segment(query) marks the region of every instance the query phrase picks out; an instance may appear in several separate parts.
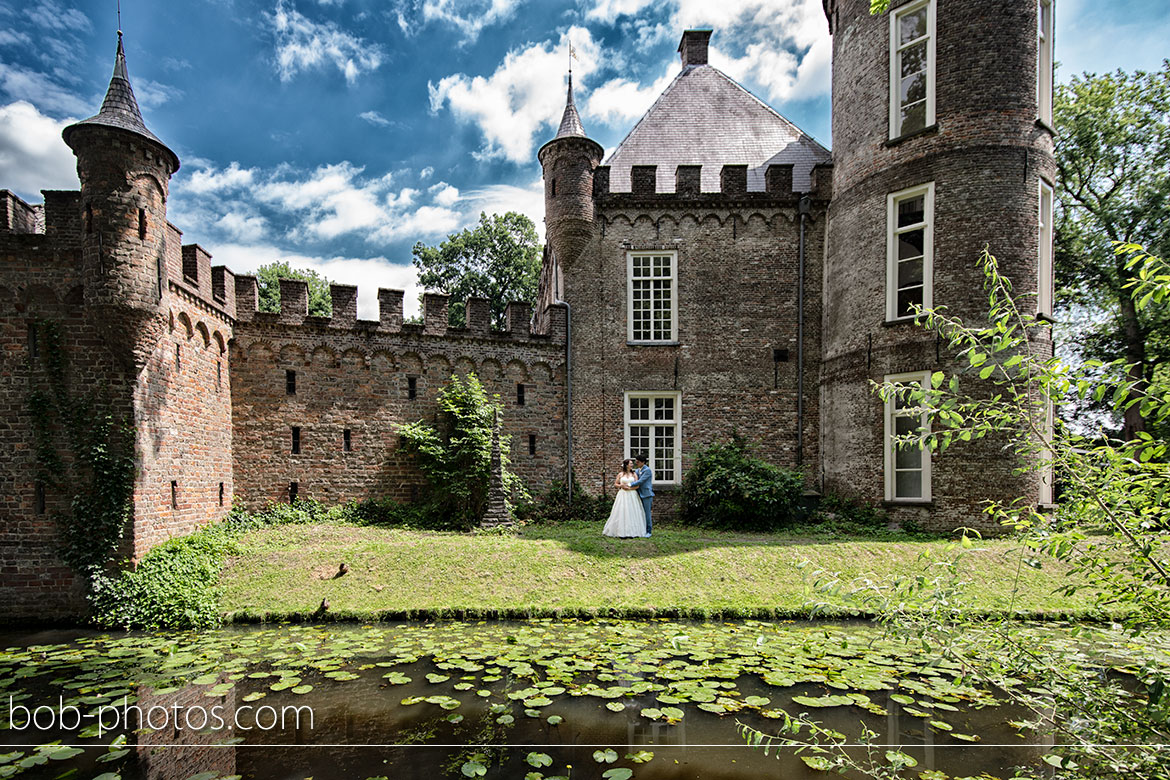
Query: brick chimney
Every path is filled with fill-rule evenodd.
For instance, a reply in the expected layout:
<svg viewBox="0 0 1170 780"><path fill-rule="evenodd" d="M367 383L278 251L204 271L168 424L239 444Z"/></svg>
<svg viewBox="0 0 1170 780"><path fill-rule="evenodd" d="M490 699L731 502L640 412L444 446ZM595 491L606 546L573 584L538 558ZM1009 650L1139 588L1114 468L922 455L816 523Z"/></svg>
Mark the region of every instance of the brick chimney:
<svg viewBox="0 0 1170 780"><path fill-rule="evenodd" d="M706 65L708 61L708 45L712 30L703 30L693 29L684 31L678 50L680 54L683 68L693 65Z"/></svg>

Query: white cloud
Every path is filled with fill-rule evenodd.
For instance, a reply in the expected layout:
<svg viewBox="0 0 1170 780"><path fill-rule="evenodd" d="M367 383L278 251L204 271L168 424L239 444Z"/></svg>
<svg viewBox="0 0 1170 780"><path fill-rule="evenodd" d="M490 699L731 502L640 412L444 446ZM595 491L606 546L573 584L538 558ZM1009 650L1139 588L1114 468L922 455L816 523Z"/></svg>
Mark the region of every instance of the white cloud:
<svg viewBox="0 0 1170 780"><path fill-rule="evenodd" d="M225 214L216 222L216 226L226 235L234 240L254 243L264 237L267 232L267 222L262 216L248 214L235 211L231 211Z"/></svg>
<svg viewBox="0 0 1170 780"><path fill-rule="evenodd" d="M427 180L432 176L434 172L434 168L431 166L425 166L419 173L419 180Z"/></svg>
<svg viewBox="0 0 1170 780"><path fill-rule="evenodd" d="M0 45L17 45L26 46L31 44L31 39L26 33L3 29L0 29Z"/></svg>
<svg viewBox="0 0 1170 780"><path fill-rule="evenodd" d="M423 0L422 15L424 22L436 21L452 25L460 31L466 41L474 41L484 27L504 21L511 17L524 0ZM399 25L406 23L399 12Z"/></svg>
<svg viewBox="0 0 1170 780"><path fill-rule="evenodd" d="M587 116L610 125L625 123L640 118L678 74L678 67L672 63L661 77L647 86L641 86L636 82L622 78L613 79L594 89L585 105L585 112Z"/></svg>
<svg viewBox="0 0 1170 780"><path fill-rule="evenodd" d="M634 18L622 23L633 27L642 46L659 42L666 37L678 37L685 28L710 28L714 30L709 62L737 80L751 83L763 91L762 97L775 102L812 98L829 93L831 42L820 0L667 0L668 20L661 22L661 5L644 0L594 0L585 17L612 25L622 16L636 17L646 11L650 18ZM616 78L597 91L613 93L606 97L594 97L598 104L589 106L593 115L605 121L639 116L633 105L650 106L645 96L655 97L665 85L661 79L645 87L626 78ZM737 53L731 47L741 45L743 49ZM677 73L678 65L674 63L671 73Z"/></svg>
<svg viewBox="0 0 1170 780"><path fill-rule="evenodd" d="M92 27L89 19L85 14L74 8L67 8L55 0L40 0L42 1L28 10L28 16L37 25L49 30L84 32L89 31Z"/></svg>
<svg viewBox="0 0 1170 780"><path fill-rule="evenodd" d="M516 51L510 51L492 75L470 77L461 73L444 77L438 84L428 83L432 113L447 105L458 120L477 123L485 138L485 144L477 155L482 158L501 158L522 164L532 159L535 135L540 130L559 122L564 106L565 96L563 82L551 75L563 72L568 42L571 38L578 57L575 69L581 83L600 63L600 48L586 28L573 27L562 34L558 42L547 41Z"/></svg>
<svg viewBox="0 0 1170 780"><path fill-rule="evenodd" d="M181 89L148 79L136 79L133 84L133 88L137 101L142 109L149 110L162 105L172 100L176 100L182 97L184 93Z"/></svg>
<svg viewBox="0 0 1170 780"><path fill-rule="evenodd" d="M76 160L61 138L61 130L75 119L55 120L42 114L31 103L19 101L0 107L0 184L17 192L23 197L39 202L41 189L77 190L80 186L76 173Z"/></svg>
<svg viewBox="0 0 1170 780"><path fill-rule="evenodd" d="M464 201L468 206L466 213L474 219L478 218L479 212L496 213L502 214L509 211L517 212L528 216L536 227L540 241L544 242L544 187L542 178L537 178L527 186L503 185L493 185L464 193Z"/></svg>
<svg viewBox="0 0 1170 780"><path fill-rule="evenodd" d="M216 170L210 163L204 163L203 167L194 171L181 185L185 192L199 195L215 193L252 186L255 173L254 169L242 169L237 162L233 161L226 169Z"/></svg>
<svg viewBox="0 0 1170 780"><path fill-rule="evenodd" d="M621 15L633 15L652 5L655 0L596 0L594 6L587 11L585 18L611 24Z"/></svg>
<svg viewBox="0 0 1170 780"><path fill-rule="evenodd" d="M0 61L0 89L13 99L27 101L37 106L39 110L60 114L67 114L77 116L88 116L96 112L94 106L58 84L45 74L5 64Z"/></svg>
<svg viewBox="0 0 1170 780"><path fill-rule="evenodd" d="M286 8L284 0L278 0L275 10L269 17L276 37L276 65L282 81L289 81L298 73L332 64L341 72L349 83L353 83L363 72L373 71L381 65L383 54L379 46L344 31L332 22L319 23L310 20L293 8Z"/></svg>
<svg viewBox="0 0 1170 780"><path fill-rule="evenodd" d="M432 196L434 202L440 206L447 207L455 205L460 200L460 193L458 189L445 182L440 182L427 189Z"/></svg>
<svg viewBox="0 0 1170 780"><path fill-rule="evenodd" d="M260 265L284 260L296 268L307 268L318 272L335 283L356 285L358 289L358 318L376 320L378 313L377 288L404 290L404 314L408 317L419 315L419 288L416 269L410 265L395 264L383 257L355 258L340 256L326 257L288 252L269 244L228 244L218 246L213 253L216 264L223 264L238 274L253 274Z"/></svg>
<svg viewBox="0 0 1170 780"><path fill-rule="evenodd" d="M358 117L373 125L377 126L388 127L394 123L376 111L372 110L360 113Z"/></svg>

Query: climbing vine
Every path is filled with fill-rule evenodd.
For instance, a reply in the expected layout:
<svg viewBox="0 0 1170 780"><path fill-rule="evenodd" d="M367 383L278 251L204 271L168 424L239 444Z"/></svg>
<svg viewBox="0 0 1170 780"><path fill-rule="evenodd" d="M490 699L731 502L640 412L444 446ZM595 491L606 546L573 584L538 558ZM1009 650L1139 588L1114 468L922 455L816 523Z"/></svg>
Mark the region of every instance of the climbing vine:
<svg viewBox="0 0 1170 780"><path fill-rule="evenodd" d="M99 385L88 393L71 392L67 359L58 322L39 320L34 323L44 373L38 375L35 357L29 356L33 387L27 399L33 427L37 477L40 483L69 495L69 509L54 518L62 546L62 559L76 571L91 577L94 571L105 567L113 560L131 514L135 471L133 426L116 415Z"/></svg>

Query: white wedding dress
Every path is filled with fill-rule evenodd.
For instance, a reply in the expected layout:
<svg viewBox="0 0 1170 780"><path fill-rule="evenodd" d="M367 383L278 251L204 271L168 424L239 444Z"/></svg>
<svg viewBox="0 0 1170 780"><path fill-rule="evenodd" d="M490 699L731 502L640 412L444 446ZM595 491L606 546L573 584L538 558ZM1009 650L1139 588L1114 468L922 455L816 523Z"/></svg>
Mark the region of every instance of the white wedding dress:
<svg viewBox="0 0 1170 780"><path fill-rule="evenodd" d="M610 516L602 531L603 535L622 538L641 537L646 537L646 521L642 501L636 490L619 489L612 508ZM635 476L621 477L621 483L628 485L636 480Z"/></svg>

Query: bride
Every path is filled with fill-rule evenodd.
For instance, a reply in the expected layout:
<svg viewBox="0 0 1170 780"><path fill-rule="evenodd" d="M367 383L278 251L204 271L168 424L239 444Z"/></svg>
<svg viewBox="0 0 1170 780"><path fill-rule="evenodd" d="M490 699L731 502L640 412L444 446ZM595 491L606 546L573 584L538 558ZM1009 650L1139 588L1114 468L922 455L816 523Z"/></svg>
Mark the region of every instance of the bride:
<svg viewBox="0 0 1170 780"><path fill-rule="evenodd" d="M622 469L615 479L614 487L618 488L610 516L602 531L603 535L622 538L647 537L645 514L641 500L636 490L627 489L637 478L634 472L634 459L628 459L622 462Z"/></svg>

